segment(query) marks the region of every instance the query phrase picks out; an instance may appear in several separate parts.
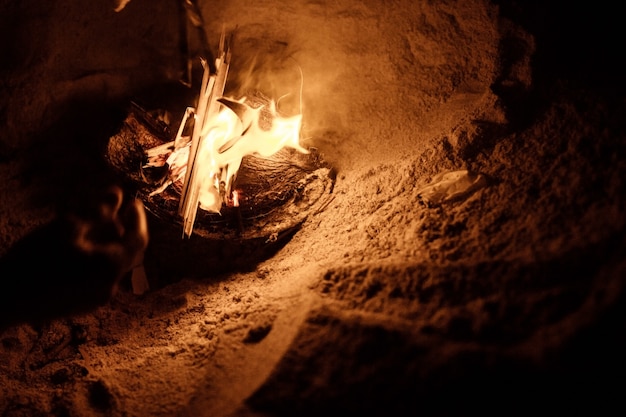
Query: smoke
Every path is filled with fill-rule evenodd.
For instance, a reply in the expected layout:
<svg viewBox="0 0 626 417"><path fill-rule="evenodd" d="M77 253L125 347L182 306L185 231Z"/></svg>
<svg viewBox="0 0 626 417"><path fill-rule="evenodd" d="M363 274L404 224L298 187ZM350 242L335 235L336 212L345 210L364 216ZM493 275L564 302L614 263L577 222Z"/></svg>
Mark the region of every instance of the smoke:
<svg viewBox="0 0 626 417"><path fill-rule="evenodd" d="M225 94L237 98L253 95L262 95L276 102L278 111L285 117L303 113L303 104L302 95L304 80L301 66L294 57L295 51L286 42L262 40L248 38L239 41L235 40L234 50Z"/></svg>

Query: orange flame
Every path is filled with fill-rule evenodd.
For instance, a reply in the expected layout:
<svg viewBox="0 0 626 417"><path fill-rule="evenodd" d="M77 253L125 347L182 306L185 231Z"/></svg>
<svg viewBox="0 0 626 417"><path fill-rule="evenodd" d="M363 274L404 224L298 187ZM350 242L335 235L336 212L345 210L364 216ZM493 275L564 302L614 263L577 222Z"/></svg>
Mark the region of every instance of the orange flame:
<svg viewBox="0 0 626 417"><path fill-rule="evenodd" d="M299 144L302 114L289 117L281 117L278 113L275 102L271 101L268 105L252 108L244 98L239 100L224 99L222 109L212 119L207 121L201 135L201 143L196 161L200 182L199 203L201 208L211 212L220 213L224 201L239 200L235 192L231 199L231 189L244 156L256 154L267 158L287 146L303 153L309 152ZM188 145L172 153L168 159L171 180L175 182L184 180L189 150ZM262 113L264 118L269 118L271 126L266 130L260 124Z"/></svg>

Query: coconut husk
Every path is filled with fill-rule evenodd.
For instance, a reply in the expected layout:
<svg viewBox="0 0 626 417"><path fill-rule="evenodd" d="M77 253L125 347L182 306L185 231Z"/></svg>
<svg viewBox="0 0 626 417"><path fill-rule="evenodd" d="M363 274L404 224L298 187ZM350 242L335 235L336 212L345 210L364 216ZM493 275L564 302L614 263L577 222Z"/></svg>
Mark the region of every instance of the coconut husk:
<svg viewBox="0 0 626 417"><path fill-rule="evenodd" d="M145 168L146 151L170 142L173 138L167 136L167 131L137 107L132 107L120 130L108 140L106 159L135 195L142 200L149 216L151 242L146 255L146 264L152 259L157 275L187 274L202 275L242 268L250 268L282 246L303 224L309 216L322 210L334 187L334 171L314 148L305 154L286 148L267 158L252 156L244 157L233 188L240 192L239 207L223 207L220 213L213 213L198 209L192 235L183 239L183 223L178 211L181 189L173 183L160 193L153 194L167 179L167 166Z"/></svg>

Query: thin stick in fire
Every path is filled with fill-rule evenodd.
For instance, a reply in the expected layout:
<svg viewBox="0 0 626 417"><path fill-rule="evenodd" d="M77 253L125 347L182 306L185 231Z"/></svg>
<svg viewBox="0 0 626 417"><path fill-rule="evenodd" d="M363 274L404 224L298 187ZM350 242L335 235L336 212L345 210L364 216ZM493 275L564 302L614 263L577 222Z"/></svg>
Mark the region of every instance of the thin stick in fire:
<svg viewBox="0 0 626 417"><path fill-rule="evenodd" d="M219 110L221 105L217 100L223 95L229 68L231 55L229 46L225 41L225 33L223 30L220 41L220 48L216 64L217 73L211 74L208 66L204 64L204 71L192 137L185 179L183 185L179 207L179 213L183 218L183 237L190 237L192 232L198 208L199 186L195 161L203 139L201 133L207 120L211 119Z"/></svg>

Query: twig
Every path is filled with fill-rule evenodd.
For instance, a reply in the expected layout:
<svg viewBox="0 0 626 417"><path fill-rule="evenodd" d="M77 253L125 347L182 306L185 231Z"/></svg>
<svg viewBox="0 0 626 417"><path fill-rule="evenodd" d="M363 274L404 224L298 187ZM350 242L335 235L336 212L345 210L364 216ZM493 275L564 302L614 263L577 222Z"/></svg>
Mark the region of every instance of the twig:
<svg viewBox="0 0 626 417"><path fill-rule="evenodd" d="M203 139L201 135L204 130L205 124L212 116L218 112L221 105L217 100L223 95L230 62L230 50L225 48L225 33L223 30L220 42L220 54L216 61L217 74L209 75L211 69L204 64L204 71L198 106L187 167L179 208L179 213L183 218L183 237L190 237L192 232L198 208L199 193L198 172L196 165L196 158Z"/></svg>
<svg viewBox="0 0 626 417"><path fill-rule="evenodd" d="M331 196L313 213L314 215L318 214L329 206L331 202L335 199L335 195Z"/></svg>

